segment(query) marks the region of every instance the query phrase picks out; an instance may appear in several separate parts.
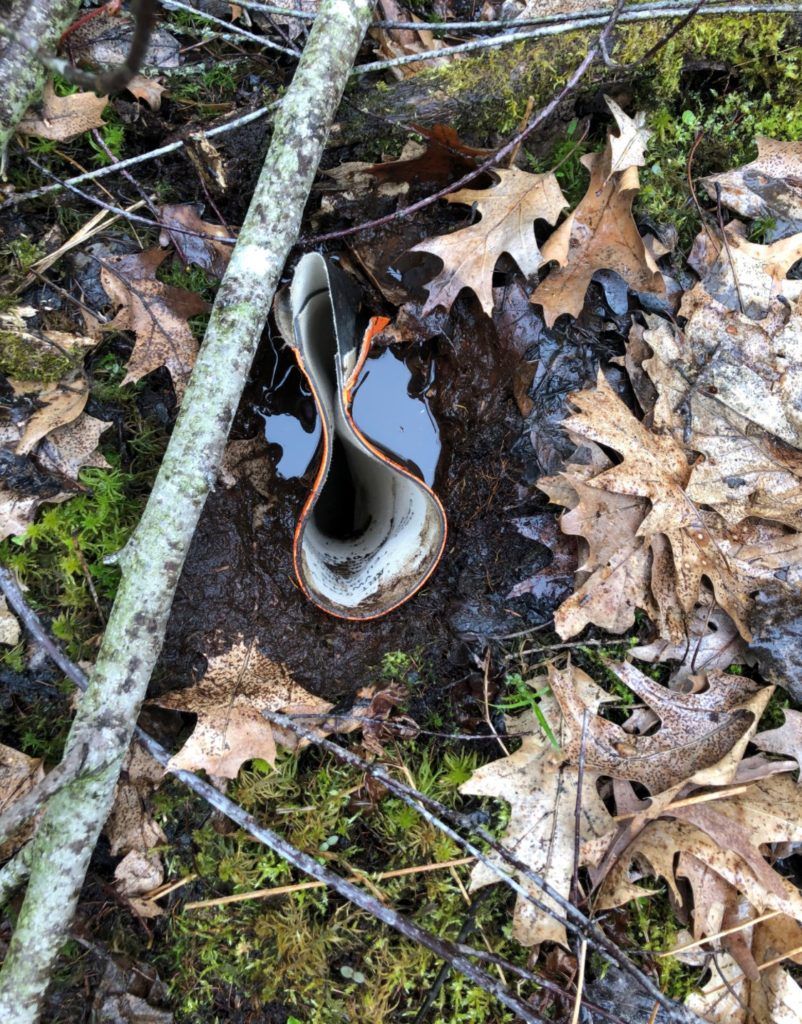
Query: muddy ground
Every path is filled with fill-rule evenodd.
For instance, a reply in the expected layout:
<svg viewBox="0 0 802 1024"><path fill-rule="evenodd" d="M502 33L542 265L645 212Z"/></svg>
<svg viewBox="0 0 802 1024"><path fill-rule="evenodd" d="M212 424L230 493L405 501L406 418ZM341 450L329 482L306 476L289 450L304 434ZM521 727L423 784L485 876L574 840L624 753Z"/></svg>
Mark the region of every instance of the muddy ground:
<svg viewBox="0 0 802 1024"><path fill-rule="evenodd" d="M420 319L415 305L407 306L396 324L379 338L411 367L411 385L426 379L429 408L439 428L441 447L434 484L448 514L449 536L443 561L425 588L398 610L376 621L354 623L333 618L309 603L294 578L291 554L293 531L316 462L301 479L283 479L276 471L283 450L264 441L263 399L278 359L288 359L276 330L266 331L232 437L230 486L220 485L208 500L184 570L172 612L160 675L170 689L200 677L207 657L229 647L239 634L256 637L264 654L286 663L299 682L312 692L336 701L369 682L386 651L421 651L440 688L464 676L473 651L485 642L546 622L571 589L574 560L534 482L541 473L554 471L571 446L559 427L567 395L593 381L600 356L608 358L617 351L620 335L606 335L601 321L611 316L602 304L562 331L546 332L516 277L500 274L501 299L492 321L482 314L473 296L463 296L447 319L440 314ZM284 402L304 404L297 372L284 389ZM531 402L522 396L523 386L534 376Z"/></svg>

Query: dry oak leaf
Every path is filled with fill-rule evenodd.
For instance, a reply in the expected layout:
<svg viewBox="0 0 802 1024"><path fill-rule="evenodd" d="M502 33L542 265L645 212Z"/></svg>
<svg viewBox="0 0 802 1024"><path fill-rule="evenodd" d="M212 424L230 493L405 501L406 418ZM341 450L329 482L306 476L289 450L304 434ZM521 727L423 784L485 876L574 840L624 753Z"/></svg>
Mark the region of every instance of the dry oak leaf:
<svg viewBox="0 0 802 1024"><path fill-rule="evenodd" d="M648 328L641 339L653 354L643 359L641 350L633 358L648 375L658 393L652 412L655 429L671 432L680 444L705 456L694 463L686 490L692 502L711 507L732 527L751 516L770 519L802 530L802 453L773 434L772 429L793 437L793 426L778 400L771 401L781 369L780 360L771 356L776 343L757 325L711 301L695 308L683 333L658 317L647 317Z"/></svg>
<svg viewBox="0 0 802 1024"><path fill-rule="evenodd" d="M264 718L262 711L280 711L286 714L301 713L325 716L331 704L309 693L294 681L286 667L266 657L258 650L255 640L246 641L241 637L226 653L210 658L205 675L199 682L185 689L154 698L152 702L162 707L198 715L197 723L191 737L169 763L169 769L205 770L211 775L235 778L243 762L255 758L261 758L272 764L275 760L277 741L285 746L295 747L294 738L271 724Z"/></svg>
<svg viewBox="0 0 802 1024"><path fill-rule="evenodd" d="M171 374L178 400L182 397L197 354L198 345L187 320L206 311L207 303L198 295L185 289L164 284L156 278L156 271L168 254L168 250L156 248L129 255L108 257L101 269L101 282L112 303L121 306L113 321L104 326L106 330L132 330L136 339L123 384L134 382L161 366L165 366Z"/></svg>
<svg viewBox="0 0 802 1024"><path fill-rule="evenodd" d="M802 230L802 143L773 140L766 137L757 137L758 158L736 169L703 178L702 183L713 200L720 198L721 203L748 219L774 220L775 224L770 231L769 241Z"/></svg>
<svg viewBox="0 0 802 1024"><path fill-rule="evenodd" d="M218 279L222 279L233 251L233 241L221 241L233 237L230 229L201 220L197 206L188 203L184 204L163 205L159 209L160 220L165 226L160 233L159 242L163 247L172 243L182 263L186 265L195 264ZM186 234L193 231L197 234Z"/></svg>
<svg viewBox="0 0 802 1024"><path fill-rule="evenodd" d="M162 782L166 771L135 741L128 752L122 766L111 811L104 827L112 855L125 855L132 851L148 854L156 846L166 842L166 837L161 827L154 819L148 806L152 794ZM160 880L147 888L160 884Z"/></svg>
<svg viewBox="0 0 802 1024"><path fill-rule="evenodd" d="M630 167L620 175L615 174L605 183L605 168L610 161L609 148L602 152L584 155L580 160L592 175L587 192L577 207L549 238L542 248L542 262L556 261L557 265L533 292L530 301L542 306L545 323L550 327L561 314L577 317L583 308L586 293L594 274L601 270L611 270L618 274L632 290L665 296L665 286L661 272L639 233L631 212L633 199L639 187L637 167Z"/></svg>
<svg viewBox="0 0 802 1024"><path fill-rule="evenodd" d="M753 738L752 742L758 749L770 753L786 755L796 760L802 773L802 712L787 708L784 711L785 719L783 725L777 728L757 733Z"/></svg>
<svg viewBox="0 0 802 1024"><path fill-rule="evenodd" d="M34 402L34 411L27 421L15 451L18 456L30 453L42 439L55 430L73 422L83 411L89 396L88 381L82 376L77 376L73 379L60 381L41 390L42 385L34 382L11 382L16 394L28 396Z"/></svg>
<svg viewBox="0 0 802 1024"><path fill-rule="evenodd" d="M474 205L482 217L480 221L450 234L429 239L413 247L410 251L431 253L443 261L443 269L427 286L429 294L423 310L424 316L440 305L449 310L463 287L475 292L486 314L490 316L493 309L492 275L498 260L504 252L511 256L525 276L532 277L544 261L534 237L534 221L541 218L554 225L567 204L554 173L532 174L513 168L493 170L497 182L488 189L462 189L445 197L448 202Z"/></svg>
<svg viewBox="0 0 802 1024"><path fill-rule="evenodd" d="M137 74L126 84L126 90L132 94L135 98L145 101L153 111L159 111L161 106L162 96L166 88L155 79Z"/></svg>
<svg viewBox="0 0 802 1024"><path fill-rule="evenodd" d="M504 835L504 844L532 870L540 874L565 897L569 897L573 873L578 777L577 768L566 763L562 750L555 749L540 731L535 712L527 712L508 722L516 734L525 733L520 749L508 756L478 768L460 788L460 793L498 798L510 804L510 819ZM523 945L532 946L549 940L568 946L565 927L550 915L518 895L513 920L513 937ZM614 821L598 795L595 772L589 770L584 776L581 804L580 838L583 842L608 833L614 828ZM560 717L558 707L551 698L540 701L542 711L549 722L561 747L567 740L568 723ZM497 874L480 861L471 871L470 891L499 882ZM592 681L580 670L569 667L564 674L550 665L549 679L566 674L566 686L584 689ZM589 707L594 710L610 697L594 687L588 694ZM523 877L520 882L548 906L553 902ZM503 867L503 862L490 851L487 858Z"/></svg>
<svg viewBox="0 0 802 1024"><path fill-rule="evenodd" d="M18 126L18 131L24 134L56 141L68 141L90 130L103 127L104 123L102 114L108 103L108 96L99 97L93 92L81 92L62 97L55 94L52 81L48 81L44 88L40 114L30 109Z"/></svg>
<svg viewBox="0 0 802 1024"><path fill-rule="evenodd" d="M617 123L619 136L608 135L608 148L604 153L610 157L605 167L604 181L605 185L613 174L622 172L631 167L645 166L646 147L652 134L645 126L645 113L637 113L634 119L629 117L614 100L605 95L605 101ZM663 250L662 254L669 250Z"/></svg>
<svg viewBox="0 0 802 1024"><path fill-rule="evenodd" d="M394 0L379 0L379 7L383 17L389 21L409 20L421 23L419 29L400 29L377 27L370 29L369 34L379 43L375 51L380 57L390 58L441 49L447 45L444 41L436 37L426 24L413 13L408 13ZM399 80L411 77L443 61L429 59L420 63L415 62L392 68L391 73Z"/></svg>
<svg viewBox="0 0 802 1024"><path fill-rule="evenodd" d="M647 872L666 878L680 906L684 902L675 882L675 854L690 854L736 889L760 912L771 909L800 920L802 916L802 894L791 881L773 870L762 851L764 844L799 842L802 837L802 789L787 772L761 777L729 794L724 792L715 800L702 803L677 802L665 804L656 811L663 816L650 819L651 808L632 819L629 835L635 837L618 855L604 876L596 904L599 909L608 909L625 902L634 895L630 867L633 862L647 862ZM582 854L592 864L598 864L606 848L603 840L586 844ZM737 783L739 776L737 772L730 778Z"/></svg>
<svg viewBox="0 0 802 1024"><path fill-rule="evenodd" d="M716 238L717 256L702 274L702 284L709 295L730 309L738 311L753 320L763 320L768 314L772 301L778 296L797 299L800 294L800 282L787 280L788 271L802 256L802 232L767 245L749 242L744 236L744 226L735 220L725 226L726 245L720 238ZM702 234L709 240L708 229Z"/></svg>
<svg viewBox="0 0 802 1024"><path fill-rule="evenodd" d="M742 664L754 660L748 653L746 646L728 615L717 607L711 593L705 590L701 595L700 601L686 621L687 636L677 644L659 637L647 645L640 645L631 649L629 654L640 661L663 663L676 660L680 665L671 673L671 689L678 689L693 675L709 672L715 669L723 670L734 664Z"/></svg>
<svg viewBox="0 0 802 1024"><path fill-rule="evenodd" d="M689 498L686 489L690 475L690 466L683 448L671 437L654 433L634 417L600 372L596 389L575 393L570 400L577 410L563 422L572 435L613 449L623 457L621 463L596 475L588 484L614 493L649 499L650 508L637 530L637 536L652 544L654 558L652 588L655 598L668 618L666 607L675 600L678 615L689 615L698 601L703 577L709 581L719 604L732 618L744 639L750 639L747 617L750 606L747 589L734 573L713 529L716 522L699 510Z"/></svg>

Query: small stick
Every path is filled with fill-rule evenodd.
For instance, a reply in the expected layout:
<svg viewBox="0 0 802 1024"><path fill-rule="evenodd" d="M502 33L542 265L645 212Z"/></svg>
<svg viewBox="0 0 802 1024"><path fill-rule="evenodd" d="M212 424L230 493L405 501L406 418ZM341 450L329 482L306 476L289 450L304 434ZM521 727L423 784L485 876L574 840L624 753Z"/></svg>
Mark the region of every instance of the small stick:
<svg viewBox="0 0 802 1024"><path fill-rule="evenodd" d="M314 881L262 889L205 900L185 903L183 910L199 909L231 904L252 899L259 899L288 894L318 888L326 888L326 882ZM378 873L369 878L356 873L346 877L351 881L363 884L368 881L379 881L465 865L475 861L474 857L464 857L448 861L415 866ZM155 898L159 898L166 893L159 893ZM184 885L183 881L177 884Z"/></svg>
<svg viewBox="0 0 802 1024"><path fill-rule="evenodd" d="M580 943L578 962L578 969L576 993L571 1020L571 1024L578 1024L582 1005L582 1001L585 981L585 973L587 950L587 941L584 937ZM656 1002L655 1006L660 1006Z"/></svg>
<svg viewBox="0 0 802 1024"><path fill-rule="evenodd" d="M675 809L693 805L727 798L748 791L751 786L743 784L730 788L689 797L670 803L660 812L665 815ZM613 820L618 821L625 821L639 816L643 811L616 815Z"/></svg>
<svg viewBox="0 0 802 1024"><path fill-rule="evenodd" d="M490 648L488 647L485 653L483 669L483 701L485 721L489 729L506 757L510 757L510 752L501 739L492 721L489 700L489 685L490 663L491 659Z"/></svg>
<svg viewBox="0 0 802 1024"><path fill-rule="evenodd" d="M698 940L690 942L671 950L667 950L656 954L657 958L664 958L670 956L675 956L679 953L713 942L723 937L736 933L763 921L783 915L783 911L775 910L763 914L757 917L744 921L739 924L704 937Z"/></svg>

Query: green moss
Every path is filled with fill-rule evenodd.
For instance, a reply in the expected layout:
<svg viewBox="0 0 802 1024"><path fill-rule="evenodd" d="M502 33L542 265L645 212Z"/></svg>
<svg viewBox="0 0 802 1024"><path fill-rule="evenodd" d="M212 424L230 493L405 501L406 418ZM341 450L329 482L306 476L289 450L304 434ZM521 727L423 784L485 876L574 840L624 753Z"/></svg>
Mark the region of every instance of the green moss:
<svg viewBox="0 0 802 1024"><path fill-rule="evenodd" d="M678 925L667 894L663 892L647 897L638 898L627 903L628 917L628 933L634 946L643 950L660 953L673 948L677 945ZM659 988L664 994L682 1003L690 992L698 986L699 970L684 964L672 956L654 958Z"/></svg>
<svg viewBox="0 0 802 1024"><path fill-rule="evenodd" d="M32 344L31 336L25 337L10 331L0 330L0 373L15 380L51 383L60 380L75 368L80 359L46 345Z"/></svg>

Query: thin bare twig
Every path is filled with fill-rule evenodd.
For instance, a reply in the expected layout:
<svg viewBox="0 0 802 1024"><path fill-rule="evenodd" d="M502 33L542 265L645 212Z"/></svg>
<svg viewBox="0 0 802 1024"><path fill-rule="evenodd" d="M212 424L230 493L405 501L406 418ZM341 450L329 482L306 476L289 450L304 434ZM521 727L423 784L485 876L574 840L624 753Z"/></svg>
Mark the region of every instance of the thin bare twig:
<svg viewBox="0 0 802 1024"><path fill-rule="evenodd" d="M167 10L180 10L191 14L202 20L223 28L228 35L236 36L285 55L297 59L299 52L297 47L290 48L277 44L265 36L255 34L231 22L227 22L199 8L190 6L178 0L159 0L160 5Z"/></svg>
<svg viewBox="0 0 802 1024"><path fill-rule="evenodd" d="M44 195L107 176L148 161L160 158L181 150L186 144L184 140L179 140L146 152L91 171L19 194L12 194L0 205L0 209L40 197ZM201 132L191 132L188 137L211 138L239 128L260 119L281 104L281 99L272 103L258 108L233 120Z"/></svg>

